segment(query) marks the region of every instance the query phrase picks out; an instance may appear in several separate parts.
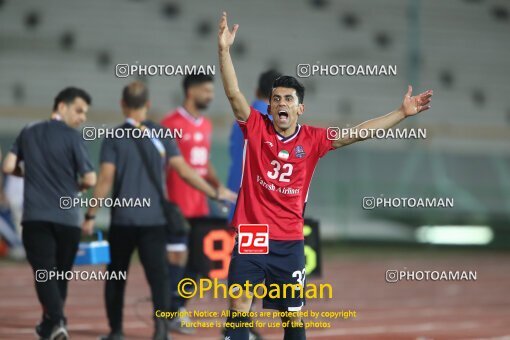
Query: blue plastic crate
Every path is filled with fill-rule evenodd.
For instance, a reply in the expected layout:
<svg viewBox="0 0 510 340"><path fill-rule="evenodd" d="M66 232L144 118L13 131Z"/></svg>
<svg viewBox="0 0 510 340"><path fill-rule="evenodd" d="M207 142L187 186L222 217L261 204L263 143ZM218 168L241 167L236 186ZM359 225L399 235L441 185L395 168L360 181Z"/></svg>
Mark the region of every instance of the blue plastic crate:
<svg viewBox="0 0 510 340"><path fill-rule="evenodd" d="M110 264L110 259L109 244L107 240L103 240L102 231L97 232L98 240L90 242L80 242L78 251L75 260L74 265L89 265Z"/></svg>

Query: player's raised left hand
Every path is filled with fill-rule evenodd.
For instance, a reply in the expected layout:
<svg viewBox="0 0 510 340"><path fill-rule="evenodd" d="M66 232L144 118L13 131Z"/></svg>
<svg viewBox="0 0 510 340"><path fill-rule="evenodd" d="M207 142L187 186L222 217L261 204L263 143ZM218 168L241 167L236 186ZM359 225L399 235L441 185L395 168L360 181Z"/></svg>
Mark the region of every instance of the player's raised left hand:
<svg viewBox="0 0 510 340"><path fill-rule="evenodd" d="M235 37L236 33L239 27L236 23L233 27L231 32L228 27L227 17L227 13L225 12L224 11L220 20L218 36L218 39L219 49L228 48L233 44Z"/></svg>
<svg viewBox="0 0 510 340"><path fill-rule="evenodd" d="M423 111L427 110L431 107L429 104L431 101L431 97L433 94L433 90L428 90L416 96L412 96L412 86L408 84L408 90L404 98L400 109L406 117L411 116Z"/></svg>

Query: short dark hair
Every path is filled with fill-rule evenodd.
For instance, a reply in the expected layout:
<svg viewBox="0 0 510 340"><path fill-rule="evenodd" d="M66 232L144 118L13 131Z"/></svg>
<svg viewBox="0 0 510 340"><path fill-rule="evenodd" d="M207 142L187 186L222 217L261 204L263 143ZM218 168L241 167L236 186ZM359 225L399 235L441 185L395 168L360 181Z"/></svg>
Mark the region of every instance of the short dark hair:
<svg viewBox="0 0 510 340"><path fill-rule="evenodd" d="M274 69L271 69L261 74L258 81L258 88L257 88L259 93L262 98L269 99L271 96L273 84L276 79L282 76L282 74Z"/></svg>
<svg viewBox="0 0 510 340"><path fill-rule="evenodd" d="M187 95L187 91L190 87L207 82L213 82L215 78L211 75L201 74L193 75L195 74L191 75L186 75L183 80L182 84L185 96Z"/></svg>
<svg viewBox="0 0 510 340"><path fill-rule="evenodd" d="M284 76L286 75L278 77L273 83L272 88L273 89L279 87L292 88L296 90L297 98L298 96L298 101L300 104L303 103L304 97L305 88L304 87L297 79L291 76Z"/></svg>
<svg viewBox="0 0 510 340"><path fill-rule="evenodd" d="M127 108L134 109L138 109L143 107L148 102L149 98L149 94L148 89L143 82L139 81L134 81L124 87L122 94L122 100L124 104Z"/></svg>
<svg viewBox="0 0 510 340"><path fill-rule="evenodd" d="M67 87L58 93L54 100L53 111L57 110L59 103L64 102L65 104L69 104L73 102L77 98L82 98L90 106L92 102L91 96L87 92L82 89L74 87Z"/></svg>

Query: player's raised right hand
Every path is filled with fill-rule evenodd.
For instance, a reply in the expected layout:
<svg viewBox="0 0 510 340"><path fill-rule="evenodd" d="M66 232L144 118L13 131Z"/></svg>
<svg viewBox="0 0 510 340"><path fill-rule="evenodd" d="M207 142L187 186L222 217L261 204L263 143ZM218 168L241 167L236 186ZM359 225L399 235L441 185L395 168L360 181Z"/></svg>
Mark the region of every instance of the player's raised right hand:
<svg viewBox="0 0 510 340"><path fill-rule="evenodd" d="M232 31L229 30L227 20L227 13L225 12L224 11L220 20L218 36L218 40L219 48L221 49L228 48L233 44L235 37L237 31L239 27L236 23L233 27Z"/></svg>

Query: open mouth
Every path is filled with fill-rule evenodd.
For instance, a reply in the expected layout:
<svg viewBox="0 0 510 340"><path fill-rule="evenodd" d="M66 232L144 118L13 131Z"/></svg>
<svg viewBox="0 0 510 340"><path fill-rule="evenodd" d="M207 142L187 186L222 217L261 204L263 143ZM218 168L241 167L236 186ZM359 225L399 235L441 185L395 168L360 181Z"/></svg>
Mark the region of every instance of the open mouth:
<svg viewBox="0 0 510 340"><path fill-rule="evenodd" d="M287 122L289 117L288 113L284 110L280 110L278 113L279 121L282 122Z"/></svg>

